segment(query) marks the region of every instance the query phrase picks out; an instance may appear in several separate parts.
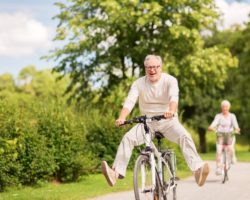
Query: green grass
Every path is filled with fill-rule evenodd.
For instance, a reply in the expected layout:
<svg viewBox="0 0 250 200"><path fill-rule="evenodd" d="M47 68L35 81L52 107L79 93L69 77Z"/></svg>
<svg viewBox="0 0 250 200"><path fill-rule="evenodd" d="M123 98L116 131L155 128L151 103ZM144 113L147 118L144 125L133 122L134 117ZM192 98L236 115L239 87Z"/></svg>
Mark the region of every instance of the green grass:
<svg viewBox="0 0 250 200"><path fill-rule="evenodd" d="M244 151L236 151L236 154L238 162L250 162L250 152ZM215 160L215 152L211 152L204 154L200 154L203 160Z"/></svg>
<svg viewBox="0 0 250 200"><path fill-rule="evenodd" d="M109 193L123 191L132 190L133 186L132 185L132 178L133 176L131 171L128 171L125 179L119 180L115 187L110 187L106 182L102 174L98 174L81 177L83 178L77 183L61 184L52 184L54 183L45 184L40 187L33 188L31 187L25 187L18 189L14 189L12 188L5 192L1 193L0 200L25 200L29 199L36 200L84 200L93 197ZM187 171L177 171L177 177L183 178L191 175L191 172Z"/></svg>
<svg viewBox="0 0 250 200"><path fill-rule="evenodd" d="M62 184L51 184L53 183L43 185L42 187L34 188L29 187L25 187L21 189L11 189L6 192L0 194L0 200L12 200L16 199L21 200L25 200L29 199L36 200L81 200L107 193L127 190L131 190L132 176L132 172L128 172L127 177L123 181L119 181L116 187L109 187L104 179L103 175L99 174L91 175L82 177L80 181L76 183Z"/></svg>
<svg viewBox="0 0 250 200"><path fill-rule="evenodd" d="M236 154L238 161L243 162L250 162L250 152L249 151L247 152L239 151L241 152L236 152Z"/></svg>

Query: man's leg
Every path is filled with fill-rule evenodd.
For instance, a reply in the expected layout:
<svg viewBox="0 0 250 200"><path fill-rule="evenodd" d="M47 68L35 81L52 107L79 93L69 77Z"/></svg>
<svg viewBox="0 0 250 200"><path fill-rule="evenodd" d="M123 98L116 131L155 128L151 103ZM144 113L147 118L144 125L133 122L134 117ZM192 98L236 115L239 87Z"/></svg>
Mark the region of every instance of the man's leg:
<svg viewBox="0 0 250 200"><path fill-rule="evenodd" d="M191 137L191 136L186 130L180 123L177 118L172 118L174 119L163 121L162 121L160 130L164 135L167 139L180 145L181 148L185 159L190 169L194 174L198 185L201 186L204 184L206 179L209 172L209 167L207 163L204 163L198 154L194 143Z"/></svg>
<svg viewBox="0 0 250 200"><path fill-rule="evenodd" d="M109 185L113 186L115 184L118 177L125 177L126 173L126 170L134 147L140 145L144 143L143 135L145 131L142 125L136 125L126 133L121 141L116 154L112 169L107 165L106 161L102 161L102 171L109 184Z"/></svg>

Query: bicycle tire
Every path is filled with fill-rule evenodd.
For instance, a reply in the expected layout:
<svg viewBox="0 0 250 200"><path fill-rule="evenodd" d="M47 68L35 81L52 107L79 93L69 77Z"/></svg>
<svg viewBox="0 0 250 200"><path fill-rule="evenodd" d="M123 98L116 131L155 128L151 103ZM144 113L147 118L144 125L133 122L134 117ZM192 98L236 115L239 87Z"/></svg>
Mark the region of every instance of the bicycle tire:
<svg viewBox="0 0 250 200"><path fill-rule="evenodd" d="M137 160L135 164L133 181L134 185L134 190L135 200L159 200L159 180L156 174L156 185L155 189L152 183L151 164L150 166L149 157L146 155L140 155L137 159ZM144 178L144 184L142 180L142 179Z"/></svg>
<svg viewBox="0 0 250 200"><path fill-rule="evenodd" d="M229 157L228 153L224 150L223 155L223 166L224 164L223 168L224 172L222 183L224 184L227 180L228 182L228 174L229 164L230 160L229 162Z"/></svg>
<svg viewBox="0 0 250 200"><path fill-rule="evenodd" d="M162 163L163 177L163 188L166 190L168 190L168 187L172 187L173 188L169 190L168 193L165 194L165 196L163 196L163 200L177 200L177 191L176 193L177 185L175 183L175 178L177 177L173 177L171 178L168 174L167 169L167 165L166 167L164 162ZM172 174L175 174L175 167L171 161L171 153L166 153L162 155L167 164Z"/></svg>

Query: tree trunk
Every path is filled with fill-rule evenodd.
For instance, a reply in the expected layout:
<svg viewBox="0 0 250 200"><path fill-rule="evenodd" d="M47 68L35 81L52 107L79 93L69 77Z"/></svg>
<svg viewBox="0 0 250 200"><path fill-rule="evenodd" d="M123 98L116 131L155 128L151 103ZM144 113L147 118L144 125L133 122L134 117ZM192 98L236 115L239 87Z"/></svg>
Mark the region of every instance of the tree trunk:
<svg viewBox="0 0 250 200"><path fill-rule="evenodd" d="M201 153L205 153L207 152L206 143L206 130L204 128L200 128L199 126L198 130L199 138L199 145L200 151Z"/></svg>

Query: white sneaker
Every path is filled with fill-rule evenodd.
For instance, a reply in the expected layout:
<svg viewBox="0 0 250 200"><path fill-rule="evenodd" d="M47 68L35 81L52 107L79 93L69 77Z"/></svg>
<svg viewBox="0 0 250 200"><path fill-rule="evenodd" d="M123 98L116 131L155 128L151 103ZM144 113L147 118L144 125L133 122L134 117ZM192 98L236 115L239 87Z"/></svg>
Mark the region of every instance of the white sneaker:
<svg viewBox="0 0 250 200"><path fill-rule="evenodd" d="M231 162L232 164L236 164L237 162L237 158L234 156L233 155Z"/></svg>
<svg viewBox="0 0 250 200"><path fill-rule="evenodd" d="M217 167L216 170L215 174L219 176L220 174L221 176L223 171L222 168L218 167Z"/></svg>

